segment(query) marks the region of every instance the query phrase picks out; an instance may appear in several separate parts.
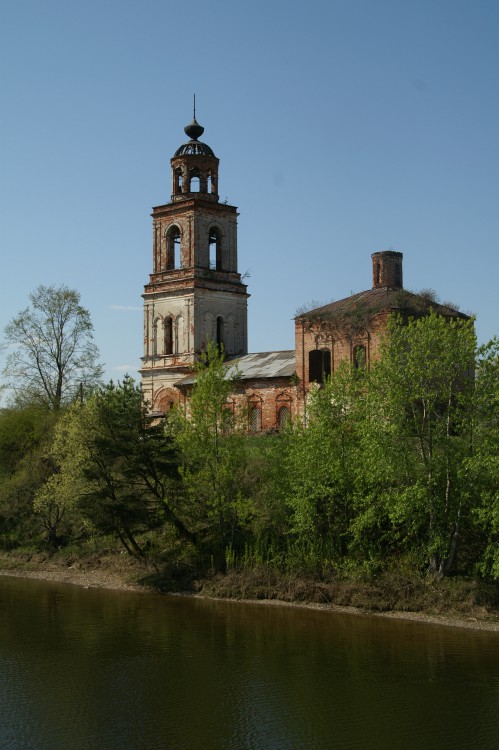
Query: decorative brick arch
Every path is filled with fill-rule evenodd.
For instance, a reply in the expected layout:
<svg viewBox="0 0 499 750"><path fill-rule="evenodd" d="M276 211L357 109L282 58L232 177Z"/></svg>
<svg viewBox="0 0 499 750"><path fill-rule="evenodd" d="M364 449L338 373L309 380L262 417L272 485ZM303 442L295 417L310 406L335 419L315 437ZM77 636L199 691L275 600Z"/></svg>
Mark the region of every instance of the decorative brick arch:
<svg viewBox="0 0 499 750"><path fill-rule="evenodd" d="M180 224L175 222L169 225L166 229L163 236L163 250L162 254L164 261L162 264L162 270L172 270L181 266L182 260L182 237L183 233Z"/></svg>
<svg viewBox="0 0 499 750"><path fill-rule="evenodd" d="M277 429L280 430L292 419L292 397L289 391L283 391L276 396L275 424Z"/></svg>
<svg viewBox="0 0 499 750"><path fill-rule="evenodd" d="M154 399L153 412L166 414L179 403L179 394L177 390L172 388L164 388L157 393Z"/></svg>
<svg viewBox="0 0 499 750"><path fill-rule="evenodd" d="M258 394L251 394L248 399L248 432L256 434L262 432L263 403L263 400Z"/></svg>
<svg viewBox="0 0 499 750"><path fill-rule="evenodd" d="M224 252L226 241L225 234L221 225L217 222L213 221L207 231L207 236L209 260L210 268L219 271L225 270L224 265Z"/></svg>

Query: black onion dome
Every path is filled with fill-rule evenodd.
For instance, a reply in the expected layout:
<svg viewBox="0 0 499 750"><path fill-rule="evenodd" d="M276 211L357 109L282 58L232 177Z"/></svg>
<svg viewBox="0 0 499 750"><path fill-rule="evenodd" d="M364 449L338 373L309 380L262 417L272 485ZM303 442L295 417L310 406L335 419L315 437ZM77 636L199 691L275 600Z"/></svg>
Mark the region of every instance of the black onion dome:
<svg viewBox="0 0 499 750"><path fill-rule="evenodd" d="M212 149L207 145L197 140L204 133L204 128L194 118L192 122L184 128L184 132L192 139L178 148L173 157L188 155L202 155L215 157L215 155Z"/></svg>
<svg viewBox="0 0 499 750"><path fill-rule="evenodd" d="M184 131L191 139L196 140L202 135L204 131L204 127L199 124L194 117L194 119L189 125L185 126Z"/></svg>

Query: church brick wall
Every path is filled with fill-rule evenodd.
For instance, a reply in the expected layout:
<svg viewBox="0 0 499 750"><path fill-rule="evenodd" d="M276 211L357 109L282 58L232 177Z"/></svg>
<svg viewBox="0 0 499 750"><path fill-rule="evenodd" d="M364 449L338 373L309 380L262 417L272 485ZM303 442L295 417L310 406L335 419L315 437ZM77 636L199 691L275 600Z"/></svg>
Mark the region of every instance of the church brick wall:
<svg viewBox="0 0 499 750"><path fill-rule="evenodd" d="M382 311L372 319L364 332L353 335L342 335L341 329L329 333L327 322L304 324L299 318L295 323L296 374L301 385L302 392L306 392L310 387L309 370L309 356L311 351L318 350L327 350L330 354L330 360L331 372L335 372L342 361L354 364L357 348L361 346L365 348L367 366L378 357L381 340L386 328L390 311Z"/></svg>
<svg viewBox="0 0 499 750"><path fill-rule="evenodd" d="M297 389L290 379L291 378L274 378L270 380L246 380L237 387L233 397L238 408L259 408L261 416L260 432L266 433L276 431L279 427L279 410L283 407L288 407L290 418L293 419L298 415L300 407L298 397ZM248 412L248 430L251 431L251 414Z"/></svg>

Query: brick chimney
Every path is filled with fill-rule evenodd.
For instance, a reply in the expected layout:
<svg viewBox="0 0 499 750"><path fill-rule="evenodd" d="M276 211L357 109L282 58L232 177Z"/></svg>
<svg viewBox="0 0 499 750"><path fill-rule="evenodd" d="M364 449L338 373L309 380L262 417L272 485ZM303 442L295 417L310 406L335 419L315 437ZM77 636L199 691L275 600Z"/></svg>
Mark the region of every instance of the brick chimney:
<svg viewBox="0 0 499 750"><path fill-rule="evenodd" d="M373 253L372 256L373 284L373 288L386 287L393 289L403 289L403 284L402 265L403 253L389 250Z"/></svg>

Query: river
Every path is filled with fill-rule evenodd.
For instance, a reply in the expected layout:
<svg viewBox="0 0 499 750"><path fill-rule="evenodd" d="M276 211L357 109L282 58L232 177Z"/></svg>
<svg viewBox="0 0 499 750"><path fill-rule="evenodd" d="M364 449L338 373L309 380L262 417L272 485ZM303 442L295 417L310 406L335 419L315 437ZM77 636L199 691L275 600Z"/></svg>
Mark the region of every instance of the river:
<svg viewBox="0 0 499 750"><path fill-rule="evenodd" d="M499 633L456 629L411 622L299 609L80 588L64 584L0 577L0 749L7 750L324 750L498 749L499 745Z"/></svg>

